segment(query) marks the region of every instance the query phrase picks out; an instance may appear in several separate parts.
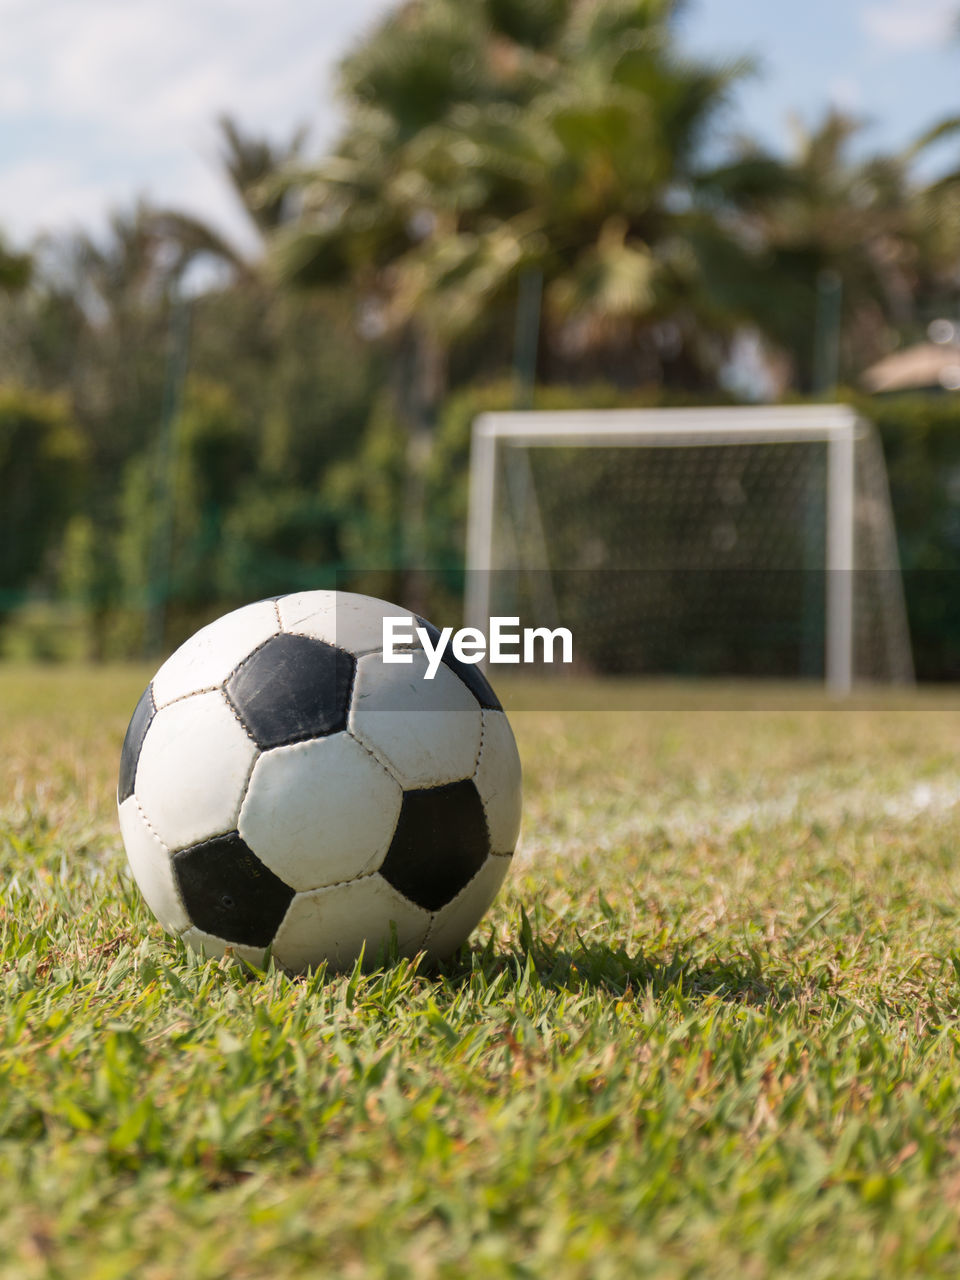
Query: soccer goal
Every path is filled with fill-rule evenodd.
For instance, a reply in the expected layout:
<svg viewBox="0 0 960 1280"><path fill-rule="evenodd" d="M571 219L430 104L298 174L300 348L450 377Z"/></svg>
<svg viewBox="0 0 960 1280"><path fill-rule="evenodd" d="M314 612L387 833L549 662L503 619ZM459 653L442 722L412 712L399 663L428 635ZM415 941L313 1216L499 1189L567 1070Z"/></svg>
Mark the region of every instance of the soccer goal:
<svg viewBox="0 0 960 1280"><path fill-rule="evenodd" d="M610 673L817 678L841 694L860 681L907 683L913 679L912 657L885 465L875 429L845 405L650 410L486 413L474 421L472 443L465 613L467 624L484 628L492 615L572 629L577 660L585 670Z"/></svg>

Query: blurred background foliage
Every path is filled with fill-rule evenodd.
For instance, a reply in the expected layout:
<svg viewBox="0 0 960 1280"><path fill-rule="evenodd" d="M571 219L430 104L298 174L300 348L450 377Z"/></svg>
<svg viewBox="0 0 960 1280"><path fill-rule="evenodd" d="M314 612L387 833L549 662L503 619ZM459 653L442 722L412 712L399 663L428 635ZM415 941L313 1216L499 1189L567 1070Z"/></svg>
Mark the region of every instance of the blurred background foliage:
<svg viewBox="0 0 960 1280"><path fill-rule="evenodd" d="M469 425L478 410L524 404L555 408L728 402L734 398L832 397L892 350L921 340L932 317L960 318L960 166L931 176L926 152L960 130L960 118L936 121L902 153L864 156L855 119L830 111L783 156L724 132L731 91L750 64L708 65L679 55L671 0L414 0L400 4L341 63L342 132L327 156L308 156L303 133L279 141L251 135L222 119L220 164L258 237L258 252L245 255L196 218L143 204L115 214L105 235L46 238L20 254L0 242L0 641L6 654L121 656L166 649L227 606L299 587L361 584L390 597L410 588L410 568L435 569L432 608L455 609L461 591ZM960 676L960 605L952 606L949 575L960 569L960 401L944 393L861 401L884 438L920 675Z"/></svg>

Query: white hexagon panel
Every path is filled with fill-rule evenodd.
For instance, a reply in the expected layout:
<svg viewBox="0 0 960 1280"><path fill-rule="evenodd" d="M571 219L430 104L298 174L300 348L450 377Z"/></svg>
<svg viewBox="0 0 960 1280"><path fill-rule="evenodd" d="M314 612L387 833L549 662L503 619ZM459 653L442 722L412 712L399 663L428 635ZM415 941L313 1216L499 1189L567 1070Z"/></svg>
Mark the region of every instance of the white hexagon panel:
<svg viewBox="0 0 960 1280"><path fill-rule="evenodd" d="M296 891L307 891L349 880L378 868L390 845L402 804L402 789L394 777L359 743L347 733L342 733L269 750L260 756L254 767L239 816L239 835L262 862Z"/></svg>
<svg viewBox="0 0 960 1280"><path fill-rule="evenodd" d="M433 679L426 679L427 659L423 652L412 653L408 664L385 663L379 653L359 658L348 722L350 732L388 766L405 788L438 786L471 777L477 764L481 737L481 709L474 695L449 667L441 664Z"/></svg>
<svg viewBox="0 0 960 1280"><path fill-rule="evenodd" d="M157 710L146 730L136 768L135 791L149 826L170 851L175 851L235 828L240 804L258 750L219 691L197 694Z"/></svg>
<svg viewBox="0 0 960 1280"><path fill-rule="evenodd" d="M431 922L431 915L405 898L379 875L375 873L352 882L297 895L291 904L274 940L273 955L280 965L297 972L316 966L325 960L335 969L350 968L363 947L367 968L386 957L395 937L399 955L415 955L422 945Z"/></svg>

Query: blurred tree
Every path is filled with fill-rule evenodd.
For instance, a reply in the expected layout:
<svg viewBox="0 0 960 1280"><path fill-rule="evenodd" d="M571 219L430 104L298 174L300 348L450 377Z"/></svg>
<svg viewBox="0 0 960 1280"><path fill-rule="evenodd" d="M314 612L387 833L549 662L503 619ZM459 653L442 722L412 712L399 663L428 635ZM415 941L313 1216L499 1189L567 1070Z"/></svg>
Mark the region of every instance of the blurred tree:
<svg viewBox="0 0 960 1280"><path fill-rule="evenodd" d="M33 261L30 254L19 254L9 249L0 238L0 290L15 293L20 291L26 287L31 278L33 267Z"/></svg>
<svg viewBox="0 0 960 1280"><path fill-rule="evenodd" d="M881 355L914 318L916 296L924 276L934 269L936 229L913 172L918 157L941 135L942 127L926 133L900 153L855 158L851 147L863 124L833 109L811 130L795 122L795 152L786 158L771 157L747 143L736 161L699 176L702 194L714 203L732 233L720 241L711 226L692 227L691 238L711 244L712 252L702 251L710 295L750 318L765 335L791 356L796 387L805 393L816 389L815 343L818 327L818 306L825 281L842 297L842 315L836 336L842 356L841 374L850 380Z"/></svg>
<svg viewBox="0 0 960 1280"><path fill-rule="evenodd" d="M45 396L17 388L0 389L0 521L0 615L16 604L22 590L36 583L49 566L45 562L79 500L79 485L84 457L84 444L63 398Z"/></svg>
<svg viewBox="0 0 960 1280"><path fill-rule="evenodd" d="M181 262L154 225L152 210L140 203L132 211L112 214L105 234L97 237L84 232L44 243L40 254L33 302L35 323L28 328L31 358L43 383L52 376L69 393L78 420L88 439L94 489L112 495L120 468L129 456L143 448L155 432L162 395L169 324L169 298Z"/></svg>
<svg viewBox="0 0 960 1280"><path fill-rule="evenodd" d="M341 82L349 118L340 145L319 167L289 175L286 186L301 200L301 215L274 235L271 258L281 280L305 286L344 282L358 289L361 330L390 351L392 414L408 435L401 502L405 515L400 560L412 568L427 561L425 462L436 417L457 368L508 364L518 291L535 296L524 341L547 379L714 385L725 342L698 324L699 268L683 232L690 215L700 145L743 65L715 68L686 61L677 53L673 22L680 5L670 0L422 0L401 5L342 63ZM410 578L405 594L415 601L416 577ZM478 358L457 360L466 348Z"/></svg>
<svg viewBox="0 0 960 1280"><path fill-rule="evenodd" d="M925 232L925 250L916 289L919 320L924 323L939 317L952 318L960 327L960 166L954 161L946 172L921 186L915 196L916 207ZM924 148L960 133L960 116L951 116L937 123L918 141L918 147Z"/></svg>
<svg viewBox="0 0 960 1280"><path fill-rule="evenodd" d="M153 228L178 245L185 263L191 253L212 255L228 272L220 284L207 288L194 304L194 337L190 361L196 375L213 379L234 390L236 408L255 435L258 467L268 482L319 486L327 466L357 448L371 401L371 357L365 344L355 332L354 300L338 288L316 290L308 296L284 293L260 270L260 262L243 258L212 229L168 210L153 216ZM291 218L299 197L281 179L298 161L306 134L302 128L280 144L247 132L227 115L220 120L222 168L258 235L264 240Z"/></svg>
<svg viewBox="0 0 960 1280"><path fill-rule="evenodd" d="M222 170L258 237L265 238L293 216L294 195L281 182L281 175L298 163L307 131L303 128L296 130L287 142L277 144L262 136L249 134L228 114L219 120L221 142L219 158ZM248 283L258 280L258 267L224 236L206 222L173 209L162 209L150 212L148 222L153 233L174 252L176 260L167 265L173 275L181 275L196 258L207 255L226 267L230 278Z"/></svg>
<svg viewBox="0 0 960 1280"><path fill-rule="evenodd" d="M736 330L750 324L789 359L797 388L812 387L819 283L834 280L842 291L842 373L851 378L899 334L916 330L926 300L959 298L960 170L923 184L917 159L960 124L944 120L900 154L859 158L857 123L834 111L798 135L793 153L773 157L746 141L723 153L714 144L724 105L746 64L709 65L682 58L676 38L677 0L406 0L341 65L346 124L336 149L317 165L306 164L302 130L276 142L222 118L220 162L256 237L243 249L197 217L142 205L112 217L103 234L50 238L22 256L0 245L0 369L5 380L64 394L90 464L83 489L78 468L61 472L75 509L60 557L62 582L100 608L98 650L106 650L110 611L143 595L150 579L150 533L161 501L157 459L175 299L189 293L192 318L187 401L177 424L173 584L175 625L251 595L326 583L344 562L379 570L388 589L401 565L452 561L454 520L433 520L460 492L464 445L426 461L449 389L495 377L503 404L519 320L525 369L544 383L590 385L595 399L648 386L658 398L713 395Z"/></svg>
<svg viewBox="0 0 960 1280"><path fill-rule="evenodd" d="M365 591L392 599L402 594L402 557L404 548L405 502L405 432L387 396L381 396L375 404L361 446L354 456L339 463L329 473L325 490L333 509L337 512L343 562L352 568L365 572Z"/></svg>
<svg viewBox="0 0 960 1280"><path fill-rule="evenodd" d="M186 633L222 598L223 521L255 467L254 444L228 387L193 377L188 384L182 408L169 429L177 447L164 457L168 445L158 439L127 462L118 505L117 561L124 580L123 596L142 607L155 603L158 591L174 628ZM158 503L158 472L169 468L169 490Z"/></svg>
<svg viewBox="0 0 960 1280"><path fill-rule="evenodd" d="M298 128L286 143L277 144L264 137L248 135L232 117L225 115L220 120L222 140L220 158L222 167L255 228L265 236L294 216L293 194L283 188L277 179L291 166L299 163L306 134L306 128Z"/></svg>
<svg viewBox="0 0 960 1280"><path fill-rule="evenodd" d="M304 203L301 217L275 239L275 259L282 278L306 284L341 278L359 283L366 332L391 338L396 358L395 395L402 415L415 424L430 423L445 389L450 346L490 332L491 318L502 321L524 273L538 273L544 284L542 367L547 374L605 373L633 382L710 379L720 352L695 323L702 279L683 233L689 219L702 142L744 64L718 68L683 61L675 49L673 0L485 0L428 0L400 6L342 65L342 84L350 116L338 150L316 169L291 178Z"/></svg>
<svg viewBox="0 0 960 1280"><path fill-rule="evenodd" d="M113 625L126 606L145 607L155 574L148 548L169 487L158 451L177 297L189 289L191 405L177 425L174 454L183 454L173 497L177 509L170 576L173 625L189 611L218 610L218 600L298 585L298 575L311 575L318 546L330 560L331 518L320 493L328 467L357 449L372 399L371 351L355 332L354 302L335 289L297 297L280 293L250 258L197 218L142 205L111 218L104 232L47 239L38 246L33 280L16 296L0 294L0 364L7 378L17 377L40 390L60 390L70 402L90 460L85 506L71 525L63 559L62 587L88 605L92 651L98 655L137 641L135 627ZM255 223L265 230L277 224L286 202L259 195L257 185L294 154L299 141L273 147L224 121L224 162ZM228 569L221 554L224 528L239 529L244 505L250 508L244 554L234 556Z"/></svg>

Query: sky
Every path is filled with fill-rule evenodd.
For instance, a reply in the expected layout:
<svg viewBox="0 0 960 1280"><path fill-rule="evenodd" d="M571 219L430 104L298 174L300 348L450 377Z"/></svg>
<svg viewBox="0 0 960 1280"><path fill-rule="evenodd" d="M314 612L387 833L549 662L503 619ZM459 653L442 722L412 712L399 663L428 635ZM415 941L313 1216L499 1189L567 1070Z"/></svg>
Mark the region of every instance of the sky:
<svg viewBox="0 0 960 1280"><path fill-rule="evenodd" d="M217 118L226 111L253 133L285 140L300 124L309 124L311 145L318 150L335 137L338 121L333 74L337 61L392 4L385 0L180 0L0 0L0 228L15 245L25 246L42 231L103 230L109 210L130 208L139 196L207 218L243 247L253 247L252 235L217 165ZM710 0L689 0L681 37L690 52L720 60L752 54L758 70L741 88L724 124L732 132L745 131L778 149L789 147L791 113L810 123L832 102L871 121L862 145L879 148L901 146L934 120L960 111L960 0Z"/></svg>

